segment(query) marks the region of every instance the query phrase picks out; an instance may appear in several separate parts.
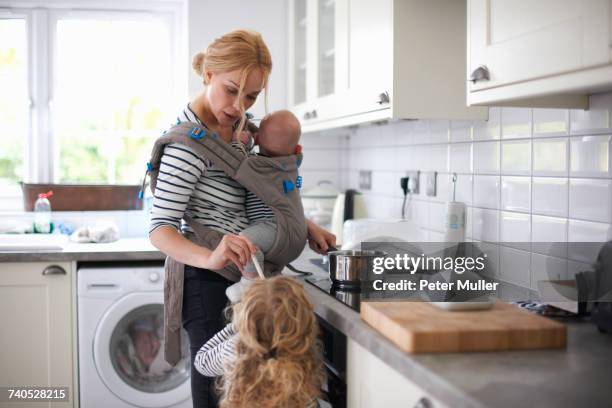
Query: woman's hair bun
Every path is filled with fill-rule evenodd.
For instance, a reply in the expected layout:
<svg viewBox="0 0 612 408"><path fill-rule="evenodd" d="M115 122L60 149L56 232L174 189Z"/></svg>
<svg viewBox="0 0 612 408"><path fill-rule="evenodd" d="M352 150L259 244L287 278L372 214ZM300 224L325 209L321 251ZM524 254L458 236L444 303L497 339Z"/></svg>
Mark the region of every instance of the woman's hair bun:
<svg viewBox="0 0 612 408"><path fill-rule="evenodd" d="M203 76L203 69L204 61L206 56L204 52L198 52L198 53L194 55L192 62L192 67L198 76Z"/></svg>

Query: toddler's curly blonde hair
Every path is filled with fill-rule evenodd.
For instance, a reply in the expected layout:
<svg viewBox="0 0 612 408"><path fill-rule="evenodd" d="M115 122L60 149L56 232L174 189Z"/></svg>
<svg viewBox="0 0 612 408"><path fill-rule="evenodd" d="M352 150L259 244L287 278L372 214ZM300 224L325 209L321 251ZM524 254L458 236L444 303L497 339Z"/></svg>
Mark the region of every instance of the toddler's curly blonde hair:
<svg viewBox="0 0 612 408"><path fill-rule="evenodd" d="M279 276L273 278L255 281L244 294L240 303L234 306L234 315L233 320L237 333L236 359L229 363L219 384L221 395L220 408L238 407L285 408L306 407L313 403L318 396L325 377L323 369L320 341L318 339L318 327L312 305L308 299L301 284L290 278Z"/></svg>

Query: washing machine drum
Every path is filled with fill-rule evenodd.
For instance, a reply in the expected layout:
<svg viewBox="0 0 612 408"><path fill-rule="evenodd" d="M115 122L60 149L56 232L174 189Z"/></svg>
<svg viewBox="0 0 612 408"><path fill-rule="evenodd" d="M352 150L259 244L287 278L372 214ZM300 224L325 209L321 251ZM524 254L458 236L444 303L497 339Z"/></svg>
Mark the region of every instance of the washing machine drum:
<svg viewBox="0 0 612 408"><path fill-rule="evenodd" d="M138 407L171 407L190 397L190 362L186 332L182 337L183 358L174 368L163 359L163 294L158 292L142 292L127 295L116 302L106 311L97 328L93 346L95 365L99 375L109 390L119 398Z"/></svg>

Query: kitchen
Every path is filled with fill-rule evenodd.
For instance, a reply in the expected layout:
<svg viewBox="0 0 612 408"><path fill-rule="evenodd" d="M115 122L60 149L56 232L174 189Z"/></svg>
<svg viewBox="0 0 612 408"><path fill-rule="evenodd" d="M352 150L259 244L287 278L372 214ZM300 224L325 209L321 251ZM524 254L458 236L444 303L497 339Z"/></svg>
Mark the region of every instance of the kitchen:
<svg viewBox="0 0 612 408"><path fill-rule="evenodd" d="M448 242L448 210L457 209L463 216L461 240L478 244L487 252L487 276L500 284L498 298L536 307L557 289L554 282L571 280L592 269L603 243L612 240L612 6L610 1L416 1L316 0L226 1L221 5L193 0L117 1L111 0L23 1L1 0L0 5L0 79L2 86L0 126L0 269L2 340L0 387L65 387L70 398L48 406L94 407L103 400L105 406L148 407L190 406L186 361L173 372L176 388L156 395L124 384L110 362L101 363L122 314L117 310L139 285L156 303L163 302L160 269L164 256L147 241L151 194L145 191L144 200L118 207L119 199L106 200L111 209L100 209L107 192L97 194L89 211L85 194L73 189L62 204L59 185L140 185L152 143L185 103L203 88L191 69L191 57L220 35L237 28L253 28L262 34L274 60L267 97L268 111L291 109L301 121L304 161L300 168L305 215L334 232L345 250L375 237L422 243ZM359 407L396 406L608 406L612 338L586 317L556 318L567 330L567 344L555 350L411 353L402 348L379 327L342 303L358 309L359 297L350 292L329 296L328 268L308 248L292 266L315 274L304 283L321 323L327 350L341 350L329 356L328 392L337 406ZM55 183L50 201L55 234L7 234L31 230L38 191L27 197L25 187ZM576 297L549 300L563 311L585 312ZM266 114L266 98L260 97L250 112L259 120ZM68 235L77 231L85 242L119 239L108 243L72 242ZM29 406L0 398L0 406ZM97 329L109 325L98 338Z"/></svg>

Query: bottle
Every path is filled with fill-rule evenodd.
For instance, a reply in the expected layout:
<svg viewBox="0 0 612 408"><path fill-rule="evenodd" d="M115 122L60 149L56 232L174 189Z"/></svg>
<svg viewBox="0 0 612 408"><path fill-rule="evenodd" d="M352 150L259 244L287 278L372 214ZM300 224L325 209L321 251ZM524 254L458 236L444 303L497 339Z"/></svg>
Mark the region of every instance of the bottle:
<svg viewBox="0 0 612 408"><path fill-rule="evenodd" d="M52 196L54 192L50 191L46 193L40 193L34 205L34 233L43 233L48 234L52 232L51 213L51 206L50 202L48 198Z"/></svg>

